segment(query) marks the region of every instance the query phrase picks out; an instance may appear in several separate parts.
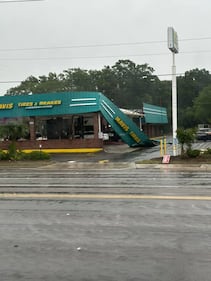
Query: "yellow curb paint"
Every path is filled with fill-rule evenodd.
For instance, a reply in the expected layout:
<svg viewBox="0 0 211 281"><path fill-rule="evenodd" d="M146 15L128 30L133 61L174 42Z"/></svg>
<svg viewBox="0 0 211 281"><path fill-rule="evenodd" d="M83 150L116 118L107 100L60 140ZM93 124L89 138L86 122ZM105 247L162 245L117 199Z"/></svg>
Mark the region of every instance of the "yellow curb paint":
<svg viewBox="0 0 211 281"><path fill-rule="evenodd" d="M211 196L171 196L159 195L161 196L155 195L137 195L129 194L131 195L123 194L61 194L51 193L47 194L25 193L0 193L0 198L9 198L28 198L49 199L54 199L58 198L69 199L132 199L130 200L134 199L159 200L190 200L207 201L211 201Z"/></svg>

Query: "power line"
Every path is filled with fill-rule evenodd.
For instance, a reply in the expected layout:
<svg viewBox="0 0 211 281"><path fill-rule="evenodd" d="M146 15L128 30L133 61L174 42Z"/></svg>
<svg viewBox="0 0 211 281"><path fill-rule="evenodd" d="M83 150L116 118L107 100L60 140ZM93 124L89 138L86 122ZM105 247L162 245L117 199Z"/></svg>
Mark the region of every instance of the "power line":
<svg viewBox="0 0 211 281"><path fill-rule="evenodd" d="M61 57L44 57L40 58L36 57L30 58L0 58L0 61L31 61L58 60L71 60L90 59L96 59L113 58L117 58L122 57L120 58L131 57L140 57L159 56L166 56L170 54L169 52L161 53L150 53L138 54L112 55L93 56L77 56L67 57L69 56ZM200 51L194 51L180 52L180 55L192 54L196 54L211 53L211 50L204 50Z"/></svg>
<svg viewBox="0 0 211 281"><path fill-rule="evenodd" d="M132 42L109 43L99 44L90 44L80 45L60 46L55 46L41 47L21 48L0 49L0 52L6 52L21 51L25 51L44 50L65 49L84 48L91 48L106 47L110 47L129 46L141 45L154 44L167 43L167 41L165 40L154 41L156 40L152 41L148 41ZM194 41L211 40L211 36L209 37L187 38L181 39L180 38L179 42L191 41ZM46 1L44 0L18 0L22 2L33 1ZM1 0L0 3L2 2Z"/></svg>
<svg viewBox="0 0 211 281"><path fill-rule="evenodd" d="M44 0L13 0L9 1L0 1L0 4L6 3L10 3L21 2L29 2L42 1L46 1Z"/></svg>
<svg viewBox="0 0 211 281"><path fill-rule="evenodd" d="M169 55L169 53L157 53L151 54L153 53L150 53L146 54L137 54L119 55L111 55L93 56L84 56L62 57L51 57L33 58L0 58L0 61L29 61L38 60L36 61L45 60L67 60L84 59L96 59L111 58L128 57L135 57L150 56L165 55Z"/></svg>
<svg viewBox="0 0 211 281"><path fill-rule="evenodd" d="M197 41L201 40L199 41L204 40L210 40L211 39L210 35L209 37L205 37L193 38L188 38L184 39L186 38L182 39L179 39L179 41Z"/></svg>
<svg viewBox="0 0 211 281"><path fill-rule="evenodd" d="M62 46L57 46L41 47L23 48L18 48L4 49L0 49L1 52L10 51L25 51L42 50L61 49L65 49L84 48L90 48L105 47L124 46L128 46L146 44L165 43L167 42L165 41L147 41L143 42L136 42L128 43L130 42L121 43L117 43L99 44L81 45Z"/></svg>
<svg viewBox="0 0 211 281"><path fill-rule="evenodd" d="M8 84L17 83L26 82L23 80L9 80L7 81L0 81L0 84ZM172 76L172 73L167 73L165 74L156 74L148 75L148 77L156 77L154 76L158 77L171 76ZM181 76L185 74L186 73L176 73L176 76ZM31 80L30 83L33 83ZM36 83L38 82L33 82Z"/></svg>

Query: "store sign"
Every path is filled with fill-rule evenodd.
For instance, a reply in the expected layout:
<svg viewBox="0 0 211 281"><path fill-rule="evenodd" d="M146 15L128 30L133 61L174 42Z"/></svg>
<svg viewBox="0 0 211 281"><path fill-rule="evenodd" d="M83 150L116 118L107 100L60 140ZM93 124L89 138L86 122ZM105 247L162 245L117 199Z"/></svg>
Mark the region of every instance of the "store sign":
<svg viewBox="0 0 211 281"><path fill-rule="evenodd" d="M18 107L23 107L27 109L32 109L45 108L49 108L54 106L55 105L61 105L62 103L62 101L60 100L53 100L49 101L41 101L35 102L31 101L21 102L18 103Z"/></svg>
<svg viewBox="0 0 211 281"><path fill-rule="evenodd" d="M124 121L119 118L121 117L116 116L118 117L114 117L116 118L114 119L119 126L125 131L127 132L129 129L129 128L125 123Z"/></svg>
<svg viewBox="0 0 211 281"><path fill-rule="evenodd" d="M52 101L47 101L31 102L20 102L18 103L18 107L33 108L33 107L37 108L46 107L51 107L57 105L61 105L62 103L62 101L60 100L50 100Z"/></svg>
<svg viewBox="0 0 211 281"><path fill-rule="evenodd" d="M129 130L129 126L118 116L116 117L114 118L116 119L114 119L119 126L126 132L128 132ZM129 134L131 137L132 138L138 143L142 142L141 141L141 139L132 131L129 132Z"/></svg>
<svg viewBox="0 0 211 281"><path fill-rule="evenodd" d="M168 37L168 48L174 53L178 53L179 51L178 41L178 37L177 33L172 27L168 27L167 35Z"/></svg>
<svg viewBox="0 0 211 281"><path fill-rule="evenodd" d="M0 110L4 110L11 109L15 106L14 105L13 103L3 103L5 104L0 104Z"/></svg>
<svg viewBox="0 0 211 281"><path fill-rule="evenodd" d="M50 108L54 106L61 105L62 103L62 101L60 100L53 100L49 101L45 101L31 102L32 101L20 102L16 105L21 108L31 109L44 108ZM13 109L15 104L13 103L0 103L0 110L9 110Z"/></svg>
<svg viewBox="0 0 211 281"><path fill-rule="evenodd" d="M141 140L133 131L132 132L131 130L130 135L138 144Z"/></svg>

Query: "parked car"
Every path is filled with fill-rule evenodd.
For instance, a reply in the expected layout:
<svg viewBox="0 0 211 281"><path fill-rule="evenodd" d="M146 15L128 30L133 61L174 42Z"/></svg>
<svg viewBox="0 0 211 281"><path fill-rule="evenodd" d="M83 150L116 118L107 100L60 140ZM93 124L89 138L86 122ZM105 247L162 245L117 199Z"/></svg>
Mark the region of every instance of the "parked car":
<svg viewBox="0 0 211 281"><path fill-rule="evenodd" d="M206 140L211 140L211 129L207 129L205 130L198 130L196 134L196 139L199 140L208 141Z"/></svg>

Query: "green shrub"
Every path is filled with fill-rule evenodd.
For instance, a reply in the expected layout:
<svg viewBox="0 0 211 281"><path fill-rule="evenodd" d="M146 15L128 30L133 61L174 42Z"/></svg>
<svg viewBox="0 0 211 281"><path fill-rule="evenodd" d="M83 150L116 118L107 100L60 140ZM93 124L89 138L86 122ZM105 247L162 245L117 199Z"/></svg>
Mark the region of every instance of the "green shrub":
<svg viewBox="0 0 211 281"><path fill-rule="evenodd" d="M8 153L7 153L2 150L0 150L0 160L9 160L9 156Z"/></svg>
<svg viewBox="0 0 211 281"><path fill-rule="evenodd" d="M30 160L30 156L29 153L21 152L20 155L20 160Z"/></svg>
<svg viewBox="0 0 211 281"><path fill-rule="evenodd" d="M203 153L206 154L211 155L211 149L210 148L206 148L208 149Z"/></svg>
<svg viewBox="0 0 211 281"><path fill-rule="evenodd" d="M42 151L33 151L29 153L28 154L27 156L25 155L26 158L24 159L31 160L48 160L50 159L50 155L49 154Z"/></svg>
<svg viewBox="0 0 211 281"><path fill-rule="evenodd" d="M187 149L187 152L186 152L188 156L188 157L193 158L195 158L199 156L200 154L200 150L196 149L191 150L193 149Z"/></svg>
<svg viewBox="0 0 211 281"><path fill-rule="evenodd" d="M177 136L178 140L181 145L181 155L184 155L185 153L185 145L189 151L190 149L191 151L192 145L193 141L194 143L195 138L196 130L192 128L187 129L179 128L177 130Z"/></svg>
<svg viewBox="0 0 211 281"><path fill-rule="evenodd" d="M50 155L44 152L40 151L33 151L29 153L26 153L15 149L15 146L11 145L8 149L7 153L2 150L0 150L0 161L3 160L16 160L14 161L23 160L48 160L50 159Z"/></svg>
<svg viewBox="0 0 211 281"><path fill-rule="evenodd" d="M7 150L8 159L11 160L21 160L22 158L22 152L21 150L17 150L16 144L13 141L10 145L9 143L8 152Z"/></svg>
<svg viewBox="0 0 211 281"><path fill-rule="evenodd" d="M16 145L13 141L10 145L9 143L8 151L8 153L7 151L10 160L16 160L17 159L17 155L18 153L16 147Z"/></svg>

